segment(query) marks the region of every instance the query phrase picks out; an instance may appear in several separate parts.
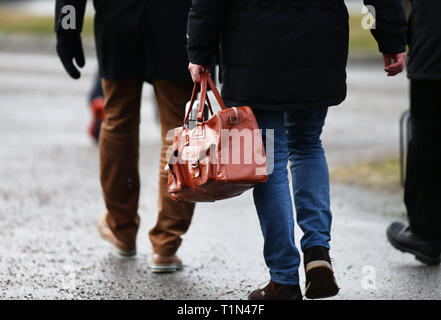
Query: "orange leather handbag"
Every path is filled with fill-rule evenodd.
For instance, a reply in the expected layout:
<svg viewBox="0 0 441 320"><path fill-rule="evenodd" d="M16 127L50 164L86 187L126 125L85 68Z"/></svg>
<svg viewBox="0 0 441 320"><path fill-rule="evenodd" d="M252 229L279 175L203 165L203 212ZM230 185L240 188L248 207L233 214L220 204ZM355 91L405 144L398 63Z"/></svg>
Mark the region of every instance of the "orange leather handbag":
<svg viewBox="0 0 441 320"><path fill-rule="evenodd" d="M184 120L184 126L175 129L174 140L168 165L169 174L168 181L168 190L176 201L191 202L210 202L237 196L256 185L267 181L266 158L261 133L251 108L246 106L227 108L210 76L207 72L203 72L201 84L195 84L188 111ZM196 125L192 130L187 125L190 113L200 90L201 92ZM213 115L212 108L207 96L207 85L208 83L222 109ZM206 100L212 116L204 122L204 111Z"/></svg>

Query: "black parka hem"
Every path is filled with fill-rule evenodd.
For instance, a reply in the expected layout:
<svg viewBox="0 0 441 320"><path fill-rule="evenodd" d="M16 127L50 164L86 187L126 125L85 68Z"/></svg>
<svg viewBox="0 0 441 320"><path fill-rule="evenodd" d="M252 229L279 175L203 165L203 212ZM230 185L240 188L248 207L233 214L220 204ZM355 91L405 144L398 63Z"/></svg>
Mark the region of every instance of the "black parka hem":
<svg viewBox="0 0 441 320"><path fill-rule="evenodd" d="M408 72L407 77L412 80L441 80L441 74L420 73L418 73Z"/></svg>
<svg viewBox="0 0 441 320"><path fill-rule="evenodd" d="M147 75L137 72L130 72L120 73L122 72L111 73L99 72L100 77L107 80L112 81L119 81L130 78L138 78L152 85L154 81L159 80L173 81L174 82L189 84L193 83L193 82L190 76L186 77L179 77L168 75Z"/></svg>
<svg viewBox="0 0 441 320"><path fill-rule="evenodd" d="M340 97L334 98L327 100L320 101L308 103L276 103L272 104L246 101L244 102L240 102L223 98L224 102L228 107L249 106L253 109L259 110L276 111L288 111L312 109L320 109L318 108L337 106L341 104L346 98L346 96L342 96Z"/></svg>

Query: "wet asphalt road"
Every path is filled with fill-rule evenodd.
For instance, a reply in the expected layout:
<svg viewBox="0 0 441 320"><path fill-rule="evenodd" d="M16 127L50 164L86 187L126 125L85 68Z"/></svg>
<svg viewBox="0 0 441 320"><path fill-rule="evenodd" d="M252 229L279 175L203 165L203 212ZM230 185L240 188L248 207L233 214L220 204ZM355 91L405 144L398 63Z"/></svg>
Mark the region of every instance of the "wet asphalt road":
<svg viewBox="0 0 441 320"><path fill-rule="evenodd" d="M86 134L89 116L85 101L96 65L90 58L82 81L68 80L54 56L25 53L0 53L0 299L245 299L249 291L269 278L262 256L262 239L250 192L238 198L211 204L198 205L190 231L185 236L180 253L186 268L181 272L169 275L152 275L148 269L151 247L146 234L155 222L159 140L158 129L154 120L151 88L144 89L141 140L142 197L140 203L141 226L138 241L139 255L134 259L121 259L110 253L108 245L100 239L96 231L97 216L104 210L98 179L98 155L96 147ZM357 187L332 184L332 203L334 215L332 250L336 275L341 291L335 299L441 299L441 268L425 267L410 256L395 251L386 241L385 230L390 221L405 218L400 194L378 193ZM332 167L393 155L397 153L398 116L407 106L407 82L404 76L393 79L385 78L380 66L350 66L349 71L350 84L348 100L341 106L330 111L324 136L329 162ZM298 240L302 232L297 230Z"/></svg>

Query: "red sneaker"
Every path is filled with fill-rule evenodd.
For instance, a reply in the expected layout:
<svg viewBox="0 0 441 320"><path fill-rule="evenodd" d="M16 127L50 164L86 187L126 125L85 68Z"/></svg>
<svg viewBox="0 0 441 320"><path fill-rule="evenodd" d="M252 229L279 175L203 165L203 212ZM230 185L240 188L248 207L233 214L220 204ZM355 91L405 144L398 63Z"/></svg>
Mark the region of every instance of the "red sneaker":
<svg viewBox="0 0 441 320"><path fill-rule="evenodd" d="M99 97L92 100L90 108L91 108L92 116L92 121L89 127L89 133L92 138L97 142L98 142L102 122L104 119L104 99L105 98Z"/></svg>

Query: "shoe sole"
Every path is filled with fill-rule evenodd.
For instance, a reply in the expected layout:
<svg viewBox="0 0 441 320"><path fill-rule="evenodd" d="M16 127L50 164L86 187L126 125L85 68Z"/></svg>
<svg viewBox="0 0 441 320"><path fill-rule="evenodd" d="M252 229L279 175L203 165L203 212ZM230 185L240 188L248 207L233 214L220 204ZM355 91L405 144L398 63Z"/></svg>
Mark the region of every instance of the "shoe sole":
<svg viewBox="0 0 441 320"><path fill-rule="evenodd" d="M401 245L393 239L389 233L387 233L387 238L388 240L394 248L404 253L408 253L414 255L416 260L428 265L439 265L441 262L441 258L434 258L420 253L415 250L408 248L405 247Z"/></svg>
<svg viewBox="0 0 441 320"><path fill-rule="evenodd" d="M335 279L331 265L326 261L314 261L307 264L305 268L307 277L309 281L305 289L305 296L309 299L318 299L331 297L337 295L339 291L339 289Z"/></svg>
<svg viewBox="0 0 441 320"><path fill-rule="evenodd" d="M136 249L128 251L124 251L119 249L112 243L107 239L99 233L100 236L102 240L106 241L110 247L111 252L115 254L120 257L126 258L130 258L134 257L137 253L137 251Z"/></svg>
<svg viewBox="0 0 441 320"><path fill-rule="evenodd" d="M124 258L131 258L135 256L137 252L136 250L128 251L123 251L119 249L112 245L111 245L113 252L117 255Z"/></svg>
<svg viewBox="0 0 441 320"><path fill-rule="evenodd" d="M176 272L182 270L183 266L181 265L173 264L171 265L150 265L149 268L152 273L171 273Z"/></svg>

